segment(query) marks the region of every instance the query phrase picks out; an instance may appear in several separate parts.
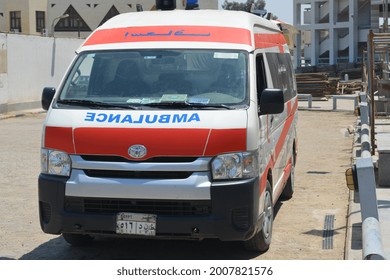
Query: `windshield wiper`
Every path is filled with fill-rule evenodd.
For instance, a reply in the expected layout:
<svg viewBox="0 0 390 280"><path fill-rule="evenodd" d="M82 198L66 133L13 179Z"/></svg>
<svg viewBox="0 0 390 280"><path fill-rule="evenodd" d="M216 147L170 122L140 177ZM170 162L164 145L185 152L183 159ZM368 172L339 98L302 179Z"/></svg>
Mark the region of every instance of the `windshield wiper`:
<svg viewBox="0 0 390 280"><path fill-rule="evenodd" d="M194 109L202 108L207 109L221 109L219 108L230 110L234 109L234 108L228 105L222 104L211 104L195 103L183 102L179 102L173 101L175 102L158 102L143 104L143 106L150 107L165 108L180 109L184 108L189 109L187 108Z"/></svg>
<svg viewBox="0 0 390 280"><path fill-rule="evenodd" d="M94 108L108 108L127 109L136 110L140 107L128 105L114 104L96 101L89 100L71 99L65 99L63 100L58 100L57 102L58 104L62 104L80 106Z"/></svg>

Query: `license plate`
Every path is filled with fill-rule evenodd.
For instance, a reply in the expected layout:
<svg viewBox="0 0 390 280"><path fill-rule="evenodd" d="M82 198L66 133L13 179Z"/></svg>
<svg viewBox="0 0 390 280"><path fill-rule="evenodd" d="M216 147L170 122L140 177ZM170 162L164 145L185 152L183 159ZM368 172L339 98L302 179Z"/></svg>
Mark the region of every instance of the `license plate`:
<svg viewBox="0 0 390 280"><path fill-rule="evenodd" d="M156 235L156 215L151 214L133 213L122 212L117 214L116 221L116 233L118 234L141 235L152 236Z"/></svg>

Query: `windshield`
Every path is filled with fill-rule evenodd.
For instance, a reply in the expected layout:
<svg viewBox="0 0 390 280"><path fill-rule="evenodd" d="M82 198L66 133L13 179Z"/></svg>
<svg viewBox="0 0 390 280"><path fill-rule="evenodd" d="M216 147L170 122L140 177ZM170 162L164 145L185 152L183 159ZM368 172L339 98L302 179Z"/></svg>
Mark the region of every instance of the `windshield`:
<svg viewBox="0 0 390 280"><path fill-rule="evenodd" d="M180 104L179 108L194 105L198 107L222 108L244 106L248 105L247 82L247 53L243 51L197 50L127 50L125 51L101 51L94 53L89 52L80 55L67 78L57 103L70 105L85 106L98 105L122 108L127 105L131 108L141 108L150 107L157 108L161 106L165 109Z"/></svg>

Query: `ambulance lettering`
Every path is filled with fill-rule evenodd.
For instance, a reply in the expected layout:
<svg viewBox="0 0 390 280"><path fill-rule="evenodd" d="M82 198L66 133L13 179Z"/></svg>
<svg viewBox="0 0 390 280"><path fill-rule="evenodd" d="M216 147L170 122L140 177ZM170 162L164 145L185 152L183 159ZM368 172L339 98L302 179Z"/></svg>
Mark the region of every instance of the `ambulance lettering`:
<svg viewBox="0 0 390 280"><path fill-rule="evenodd" d="M117 123L142 124L165 123L183 123L200 122L200 118L198 113L186 114L164 114L160 115L154 114L155 115L145 114L137 115L125 114L111 114L103 113L87 112L84 119L85 122L110 123Z"/></svg>

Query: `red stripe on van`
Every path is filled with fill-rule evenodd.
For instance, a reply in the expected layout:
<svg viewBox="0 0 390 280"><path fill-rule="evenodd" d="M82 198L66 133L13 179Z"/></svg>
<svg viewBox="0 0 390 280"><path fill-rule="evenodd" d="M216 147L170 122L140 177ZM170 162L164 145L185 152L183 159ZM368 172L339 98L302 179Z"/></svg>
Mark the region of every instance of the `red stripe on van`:
<svg viewBox="0 0 390 280"><path fill-rule="evenodd" d="M212 156L221 153L246 150L246 129L226 129L219 130L201 129L177 129L171 128L151 129L143 128L135 129L113 128L77 128L74 132L75 151L77 154L102 155L116 155L132 159L128 154L129 147L136 144L144 145L148 151L147 156L141 159L144 160L152 157L165 156Z"/></svg>
<svg viewBox="0 0 390 280"><path fill-rule="evenodd" d="M97 30L88 38L84 44L84 46L103 44L138 42L181 41L202 42L231 43L252 45L251 33L248 29L229 27L201 26L143 26L141 27L130 27L106 29Z"/></svg>
<svg viewBox="0 0 390 280"><path fill-rule="evenodd" d="M44 147L46 148L59 150L64 151L71 154L74 153L73 139L72 132L72 128L70 127L53 127L47 126L45 130L45 134Z"/></svg>
<svg viewBox="0 0 390 280"><path fill-rule="evenodd" d="M255 47L258 48L264 48L279 47L279 51L282 52L284 51L283 45L287 43L286 42L285 37L280 33L268 34L264 34L256 33L254 36L255 43Z"/></svg>
<svg viewBox="0 0 390 280"><path fill-rule="evenodd" d="M276 144L275 149L275 157L271 157L264 171L263 175L260 180L260 194L264 191L266 187L267 177L268 170L273 168L276 160L277 160L284 145L292 124L294 120L295 114L298 108L298 101L296 97L294 100L290 100L287 104L287 119L285 123L281 134ZM283 180L287 180L291 169L291 157L285 169L284 178ZM279 197L275 196L274 199ZM294 103L292 106L292 101Z"/></svg>
<svg viewBox="0 0 390 280"><path fill-rule="evenodd" d="M298 106L297 98L295 98L295 102L293 106L291 100L287 105L287 118L280 136L276 144L275 151L275 161L276 161L284 145L292 124L293 123Z"/></svg>
<svg viewBox="0 0 390 280"><path fill-rule="evenodd" d="M240 151L246 151L246 129L225 129L221 130L213 129L211 132L205 153L205 156L213 156L217 154L229 152Z"/></svg>

